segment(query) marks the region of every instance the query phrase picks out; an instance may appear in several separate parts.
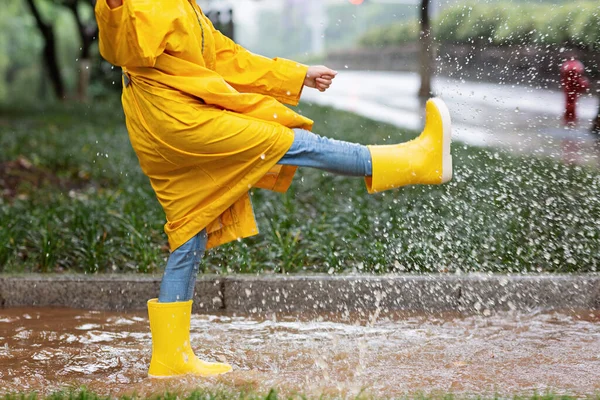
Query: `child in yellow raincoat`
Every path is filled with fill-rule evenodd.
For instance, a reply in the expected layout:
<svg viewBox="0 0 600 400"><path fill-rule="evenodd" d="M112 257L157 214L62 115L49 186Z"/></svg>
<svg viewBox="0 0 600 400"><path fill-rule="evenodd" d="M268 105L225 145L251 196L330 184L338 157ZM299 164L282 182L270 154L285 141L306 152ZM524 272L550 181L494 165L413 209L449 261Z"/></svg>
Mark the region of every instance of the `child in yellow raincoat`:
<svg viewBox="0 0 600 400"><path fill-rule="evenodd" d="M407 143L383 146L364 146L320 137L310 132L313 122L281 104L298 104L303 85L325 92L337 73L323 66L308 67L285 59L269 59L250 53L218 32L193 0L98 0L95 9L99 27L100 52L106 60L123 68L123 90L122 101L131 143L167 217L165 228L171 250L163 278L158 299L149 300L148 307L153 344L149 375L157 378L190 374L204 376L218 375L232 370L228 364L204 362L195 356L189 341L190 318L194 286L200 260L205 250L233 240L258 234L248 193L250 188L257 187L285 193L298 166L319 168L333 173L364 177L369 194L410 184L439 184L451 179L450 120L448 112L440 98L428 101L425 129L419 138Z"/></svg>

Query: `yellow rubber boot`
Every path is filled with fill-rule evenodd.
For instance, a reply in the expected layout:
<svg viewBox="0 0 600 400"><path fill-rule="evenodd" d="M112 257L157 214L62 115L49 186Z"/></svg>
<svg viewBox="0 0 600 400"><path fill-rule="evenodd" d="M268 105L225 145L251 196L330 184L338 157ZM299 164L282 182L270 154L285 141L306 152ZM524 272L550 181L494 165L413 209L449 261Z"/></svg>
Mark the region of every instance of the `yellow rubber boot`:
<svg viewBox="0 0 600 400"><path fill-rule="evenodd" d="M152 299L147 302L152 338L152 356L148 373L149 377L163 378L187 375L193 375L205 377L223 374L233 370L230 365L222 363L211 363L202 361L196 357L191 347L189 335L192 301L167 303L159 303L157 299Z"/></svg>
<svg viewBox="0 0 600 400"><path fill-rule="evenodd" d="M424 130L419 137L411 141L394 145L368 146L372 159L372 176L365 178L368 192L373 193L408 185L419 184L441 184L449 181L452 177L452 159L450 150L451 138L451 124L449 112L443 101L437 97L426 101L426 118Z"/></svg>

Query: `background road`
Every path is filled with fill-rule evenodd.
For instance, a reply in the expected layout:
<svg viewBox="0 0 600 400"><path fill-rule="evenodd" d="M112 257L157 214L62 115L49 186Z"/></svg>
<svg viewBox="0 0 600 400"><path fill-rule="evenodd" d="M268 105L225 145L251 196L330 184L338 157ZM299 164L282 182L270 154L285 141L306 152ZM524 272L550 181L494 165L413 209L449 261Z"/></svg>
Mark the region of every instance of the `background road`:
<svg viewBox="0 0 600 400"><path fill-rule="evenodd" d="M599 158L595 145L596 137L588 132L592 119L596 117L598 106L598 99L590 95L583 96L579 102L579 125L573 129L565 129L561 123L564 104L563 94L559 91L516 85L473 82L437 76L434 81L435 94L444 99L450 109L455 140L477 146L498 147L514 152L550 156L569 162L585 164L598 164ZM305 89L302 96L304 101L331 106L404 128L420 130L423 124L423 107L416 96L419 85L419 77L416 73L393 72L341 71L331 88L325 93ZM327 135L326 131L321 133L317 124L316 132Z"/></svg>

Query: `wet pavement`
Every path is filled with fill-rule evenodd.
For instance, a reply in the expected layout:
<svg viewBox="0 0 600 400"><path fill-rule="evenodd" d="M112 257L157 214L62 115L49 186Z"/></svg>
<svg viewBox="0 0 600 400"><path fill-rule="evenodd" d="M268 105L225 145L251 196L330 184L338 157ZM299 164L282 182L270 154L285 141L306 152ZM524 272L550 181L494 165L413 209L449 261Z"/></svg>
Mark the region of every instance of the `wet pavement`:
<svg viewBox="0 0 600 400"><path fill-rule="evenodd" d="M598 99L590 95L583 96L579 102L579 125L572 129L563 127L561 121L564 104L563 94L559 91L512 84L497 84L482 82L472 82L444 77L436 77L433 82L435 93L446 101L452 116L455 140L473 145L502 148L516 153L549 156L568 162L599 165L599 157L595 135L590 134L589 130L598 111ZM304 90L302 100L352 112L400 127L418 130L422 129L423 107L416 96L419 86L419 79L416 73L398 72L374 72L342 70L331 87L325 94L314 90ZM327 135L317 123L315 129L317 133Z"/></svg>
<svg viewBox="0 0 600 400"><path fill-rule="evenodd" d="M187 392L197 388L267 391L274 387L284 394L303 393L312 397L322 394L353 396L359 393L385 397L422 393L443 393L491 395L529 394L549 391L581 396L600 392L600 312L560 313L504 313L481 316L402 314L341 318L326 316L272 315L260 317L225 315L193 315L191 341L198 353L211 360L226 360L234 365L234 372L217 378L183 378L172 380L151 380L146 377L151 343L146 313L118 313L52 308L0 309L0 393L30 391L48 393L62 388L85 386L101 394L116 396L135 393L142 395L171 391Z"/></svg>

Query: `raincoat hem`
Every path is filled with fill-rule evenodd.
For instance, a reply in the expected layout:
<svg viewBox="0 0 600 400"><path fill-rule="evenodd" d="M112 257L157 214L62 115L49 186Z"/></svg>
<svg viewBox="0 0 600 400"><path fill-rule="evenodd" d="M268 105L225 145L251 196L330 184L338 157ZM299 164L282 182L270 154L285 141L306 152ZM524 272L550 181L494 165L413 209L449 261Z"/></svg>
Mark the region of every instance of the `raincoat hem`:
<svg viewBox="0 0 600 400"><path fill-rule="evenodd" d="M208 238L207 249L215 247L242 238L253 236L259 233L252 205L249 196L249 191L248 190L232 203L211 209L206 208L200 211L196 217L192 212L185 217L189 222L172 230L168 228L170 222L165 223L165 232L169 239L169 246L172 252L185 243L203 229L207 228ZM281 135L279 139L285 142L280 153L273 158L274 162L266 168L263 164L258 164L247 173L230 191L235 191L236 187L249 188L254 186L278 164L276 164L289 149L293 142L293 135ZM282 168L272 189L278 192L285 192L291 184L297 168L293 166L281 166L290 168ZM213 218L208 222L199 215L218 215L217 219ZM255 175L254 171L268 168L264 174ZM230 213L231 222L222 221ZM279 126L284 129L290 129L283 126Z"/></svg>

